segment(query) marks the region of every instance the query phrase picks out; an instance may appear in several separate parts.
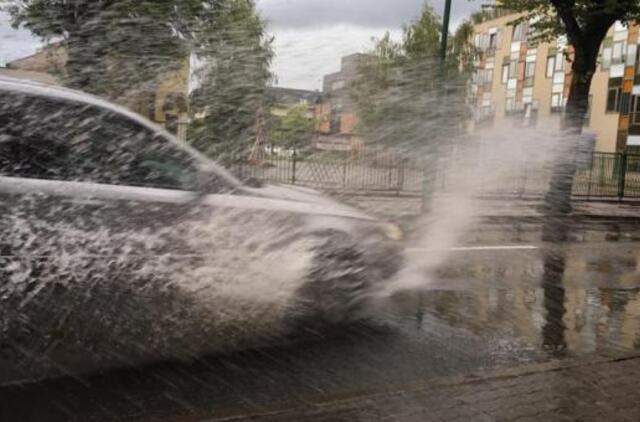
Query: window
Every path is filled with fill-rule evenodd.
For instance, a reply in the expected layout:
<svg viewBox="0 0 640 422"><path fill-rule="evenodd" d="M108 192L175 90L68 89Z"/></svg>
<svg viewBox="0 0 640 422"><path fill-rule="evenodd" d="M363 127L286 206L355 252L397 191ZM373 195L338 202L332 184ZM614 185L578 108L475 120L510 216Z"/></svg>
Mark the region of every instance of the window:
<svg viewBox="0 0 640 422"><path fill-rule="evenodd" d="M546 74L547 79L548 78L552 78L553 76L554 71L555 67L555 56L548 56L550 57L547 57Z"/></svg>
<svg viewBox="0 0 640 422"><path fill-rule="evenodd" d="M528 77L532 77L534 76L535 68L535 62L526 62L525 69L525 78Z"/></svg>
<svg viewBox="0 0 640 422"><path fill-rule="evenodd" d="M556 54L555 62L555 66L554 71L559 72L564 71L565 57L563 52L560 52Z"/></svg>
<svg viewBox="0 0 640 422"><path fill-rule="evenodd" d="M533 86L534 82L535 67L536 63L534 62L529 62L529 61L525 63L525 65L524 86L529 87Z"/></svg>
<svg viewBox="0 0 640 422"><path fill-rule="evenodd" d="M612 47L608 47L603 49L602 58L602 67L603 69L607 69L611 66L612 60Z"/></svg>
<svg viewBox="0 0 640 422"><path fill-rule="evenodd" d="M107 184L141 186L174 189L196 189L197 169L191 155L144 127L122 115L85 104L67 102L23 95L4 94L0 106L0 175L72 181L87 181Z"/></svg>
<svg viewBox="0 0 640 422"><path fill-rule="evenodd" d="M606 110L608 112L619 112L620 108L621 87L610 87L608 92Z"/></svg>
<svg viewBox="0 0 640 422"><path fill-rule="evenodd" d="M614 64L619 64L623 62L623 51L624 43L622 42L617 42L613 44L611 62Z"/></svg>
<svg viewBox="0 0 640 422"><path fill-rule="evenodd" d="M509 78L509 68L510 68L509 64L504 64L502 67L502 76L501 80L503 84L506 84Z"/></svg>
<svg viewBox="0 0 640 422"><path fill-rule="evenodd" d="M553 77L553 84L556 85L564 85L565 81L565 74L563 73L555 73Z"/></svg>
<svg viewBox="0 0 640 422"><path fill-rule="evenodd" d="M630 126L637 128L640 124L640 96L634 94L631 99L630 122Z"/></svg>
<svg viewBox="0 0 640 422"><path fill-rule="evenodd" d="M517 69L518 65L517 61L511 61L509 64L509 72L508 74L510 79L512 78L516 78L517 76Z"/></svg>
<svg viewBox="0 0 640 422"><path fill-rule="evenodd" d="M484 83L485 85L489 85L492 83L493 79L493 69L486 69L484 75Z"/></svg>
<svg viewBox="0 0 640 422"><path fill-rule="evenodd" d="M627 48L627 56L626 61L627 65L633 65L636 63L637 49L637 44L629 44Z"/></svg>
<svg viewBox="0 0 640 422"><path fill-rule="evenodd" d="M526 22L520 22L514 27L512 40L515 41L526 41L527 37L528 29L528 23Z"/></svg>
<svg viewBox="0 0 640 422"><path fill-rule="evenodd" d="M491 49L495 49L497 46L497 33L493 33L489 35L489 48Z"/></svg>

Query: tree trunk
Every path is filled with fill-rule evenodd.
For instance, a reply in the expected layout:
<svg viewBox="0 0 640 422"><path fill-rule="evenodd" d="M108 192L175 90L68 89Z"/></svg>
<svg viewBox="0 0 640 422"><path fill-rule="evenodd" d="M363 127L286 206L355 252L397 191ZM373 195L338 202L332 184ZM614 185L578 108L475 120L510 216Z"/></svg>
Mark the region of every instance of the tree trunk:
<svg viewBox="0 0 640 422"><path fill-rule="evenodd" d="M574 176L576 172L578 148L587 111L591 81L595 72L598 49L576 48L572 69L572 81L559 136L561 137L558 143L556 163L554 166L549 189L545 197L544 209L546 218L543 230L543 240L554 242L562 242L567 240L569 229L568 221L563 221L572 212L571 198Z"/></svg>
<svg viewBox="0 0 640 422"><path fill-rule="evenodd" d="M543 346L545 350L554 356L562 355L565 351L567 346L565 335L566 329L564 318L566 311L565 301L566 293L563 283L563 279L566 265L565 252L561 249L557 250L552 248L544 252L544 269L542 283L544 294L544 299L543 304L546 312L545 319L545 323L542 329L542 336Z"/></svg>

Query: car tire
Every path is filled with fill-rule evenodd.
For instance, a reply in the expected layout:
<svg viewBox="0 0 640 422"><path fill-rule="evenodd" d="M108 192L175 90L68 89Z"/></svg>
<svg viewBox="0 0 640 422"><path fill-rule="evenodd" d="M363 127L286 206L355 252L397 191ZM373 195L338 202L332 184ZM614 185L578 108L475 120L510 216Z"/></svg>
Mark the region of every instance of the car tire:
<svg viewBox="0 0 640 422"><path fill-rule="evenodd" d="M366 264L363 252L347 233L336 231L330 231L316 234L317 241L313 248L314 256L311 267L303 284L297 292L294 321L305 329L319 329L354 322L362 318L363 310L366 306L369 283L366 270Z"/></svg>

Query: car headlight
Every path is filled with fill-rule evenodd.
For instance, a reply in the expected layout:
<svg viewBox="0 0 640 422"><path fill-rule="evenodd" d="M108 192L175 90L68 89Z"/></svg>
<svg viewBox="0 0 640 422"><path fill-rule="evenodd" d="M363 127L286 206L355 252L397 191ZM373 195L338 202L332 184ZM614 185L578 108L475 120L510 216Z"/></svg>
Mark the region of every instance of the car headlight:
<svg viewBox="0 0 640 422"><path fill-rule="evenodd" d="M404 238L404 234L402 230L397 225L393 224L384 224L383 229L384 233L387 238L394 241L402 241Z"/></svg>

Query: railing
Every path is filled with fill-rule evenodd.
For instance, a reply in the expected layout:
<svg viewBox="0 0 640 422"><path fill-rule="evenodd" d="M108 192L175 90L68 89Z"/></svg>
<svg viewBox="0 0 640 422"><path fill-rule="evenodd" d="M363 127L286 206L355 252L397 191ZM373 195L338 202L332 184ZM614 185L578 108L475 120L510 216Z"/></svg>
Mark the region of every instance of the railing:
<svg viewBox="0 0 640 422"><path fill-rule="evenodd" d="M574 195L579 197L596 198L640 199L640 155L595 153L592 157L592 162L583 169L578 170L574 179Z"/></svg>
<svg viewBox="0 0 640 422"><path fill-rule="evenodd" d="M293 184L328 190L339 190L400 193L419 195L422 188L424 166L415 161L390 154L360 154L348 157L341 157L337 155L319 154L309 155L295 151L284 150L277 154L268 154L259 162L252 163L242 159L233 161L232 170L242 179L253 178L271 183Z"/></svg>
<svg viewBox="0 0 640 422"><path fill-rule="evenodd" d="M418 196L423 194L426 173L434 185L427 189L432 192L445 192L452 188L452 172L456 172L456 166L449 165L447 171L440 170L438 164L431 162L428 166L414 159L404 158L391 154L360 154L356 156L342 157L338 155L308 155L291 150L280 150L278 154L267 154L258 162L250 162L244 158L234 160L230 167L242 179L253 178L270 183L301 185L323 190L338 190L400 194ZM573 196L582 199L640 199L640 155L604 153L593 153L579 165L574 177ZM475 166L468 183L473 184L473 191L480 196L540 197L547 192L551 175L550 169L542 170L524 160L516 166L517 172L506 177L493 178L490 170L500 163L461 163L458 168L464 171L463 166Z"/></svg>

